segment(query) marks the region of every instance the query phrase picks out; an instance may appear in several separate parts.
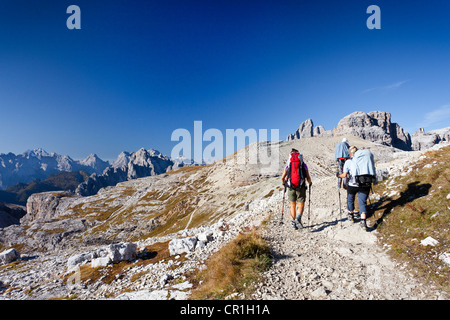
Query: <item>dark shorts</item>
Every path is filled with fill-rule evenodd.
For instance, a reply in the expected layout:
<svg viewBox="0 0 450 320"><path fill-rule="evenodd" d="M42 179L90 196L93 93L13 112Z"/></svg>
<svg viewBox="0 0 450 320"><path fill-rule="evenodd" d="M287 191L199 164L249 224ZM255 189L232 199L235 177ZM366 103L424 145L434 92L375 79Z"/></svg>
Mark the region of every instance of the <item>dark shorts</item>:
<svg viewBox="0 0 450 320"><path fill-rule="evenodd" d="M299 189L300 190L294 190L290 188L289 187L287 191L288 195L288 198L290 202L297 202L304 203L306 200L306 186L304 186Z"/></svg>

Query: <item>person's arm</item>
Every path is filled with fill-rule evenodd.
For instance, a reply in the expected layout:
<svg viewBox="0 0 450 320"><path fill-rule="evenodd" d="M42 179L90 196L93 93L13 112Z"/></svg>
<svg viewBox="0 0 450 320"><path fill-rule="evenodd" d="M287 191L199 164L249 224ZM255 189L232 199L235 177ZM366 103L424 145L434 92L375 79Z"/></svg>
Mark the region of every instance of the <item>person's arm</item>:
<svg viewBox="0 0 450 320"><path fill-rule="evenodd" d="M307 168L306 171L306 177L308 182L311 187L312 183L309 173L309 171Z"/></svg>
<svg viewBox="0 0 450 320"><path fill-rule="evenodd" d="M342 174L338 174L337 172L337 177L340 178L346 178L349 172L350 167L349 164L351 160L347 160L344 165L343 169L343 173Z"/></svg>
<svg viewBox="0 0 450 320"><path fill-rule="evenodd" d="M305 170L306 174L306 180L308 181L309 185L312 185L312 182L309 174L309 170L307 165L306 164L305 162L303 165L303 166Z"/></svg>
<svg viewBox="0 0 450 320"><path fill-rule="evenodd" d="M282 185L285 185L286 181L285 180L287 174L287 170L285 169L284 169L281 179L282 181Z"/></svg>

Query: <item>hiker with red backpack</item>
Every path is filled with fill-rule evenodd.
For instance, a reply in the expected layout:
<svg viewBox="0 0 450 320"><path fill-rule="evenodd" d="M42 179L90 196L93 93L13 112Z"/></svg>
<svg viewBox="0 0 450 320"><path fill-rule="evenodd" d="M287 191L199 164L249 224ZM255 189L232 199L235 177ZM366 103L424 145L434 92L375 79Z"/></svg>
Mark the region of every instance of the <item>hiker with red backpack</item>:
<svg viewBox="0 0 450 320"><path fill-rule="evenodd" d="M307 180L310 188L312 184L307 165L303 161L303 157L297 149L292 149L281 178L283 186L288 187L288 197L290 204L290 213L292 220L291 224L294 229L303 228L301 221L306 199L306 191L307 187L305 181Z"/></svg>

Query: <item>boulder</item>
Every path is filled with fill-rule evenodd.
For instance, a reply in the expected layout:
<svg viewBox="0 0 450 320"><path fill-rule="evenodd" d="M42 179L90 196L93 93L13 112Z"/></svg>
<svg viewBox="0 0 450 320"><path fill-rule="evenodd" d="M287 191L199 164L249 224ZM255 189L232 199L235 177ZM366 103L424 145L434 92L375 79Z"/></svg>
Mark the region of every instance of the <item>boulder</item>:
<svg viewBox="0 0 450 320"><path fill-rule="evenodd" d="M188 238L184 238L172 239L169 243L169 249L170 255L174 255L191 252L194 251L197 243L197 238L195 237L186 237Z"/></svg>
<svg viewBox="0 0 450 320"><path fill-rule="evenodd" d="M213 234L214 233L210 230L207 230L207 231L200 233L197 236L198 241L202 241L206 243L212 240Z"/></svg>
<svg viewBox="0 0 450 320"><path fill-rule="evenodd" d="M67 266L69 270L74 268L91 260L93 257L94 256L92 252L86 252L88 253L75 254L70 257L69 258L67 262Z"/></svg>
<svg viewBox="0 0 450 320"><path fill-rule="evenodd" d="M91 262L91 267L94 268L100 267L102 266L106 266L111 263L111 259L108 255L107 257L102 257L93 259Z"/></svg>
<svg viewBox="0 0 450 320"><path fill-rule="evenodd" d="M137 246L135 243L125 242L124 243L114 244L109 245L107 252L108 252L107 256L111 257L111 262L114 263L118 263L118 262L126 260L127 261L131 261L135 259L137 254Z"/></svg>
<svg viewBox="0 0 450 320"><path fill-rule="evenodd" d="M0 265L7 264L8 264L17 260L18 259L20 259L20 254L16 249L12 248L7 250L6 250L1 253L0 254Z"/></svg>
<svg viewBox="0 0 450 320"><path fill-rule="evenodd" d="M108 246L102 247L95 250L83 253L73 255L68 259L67 264L69 270L78 266L85 263L91 262L91 267L96 268L94 267L105 266L112 263L117 263L123 261L131 261L135 259L137 255L137 246L135 243L125 242L124 243L112 244Z"/></svg>
<svg viewBox="0 0 450 320"><path fill-rule="evenodd" d="M429 236L430 237L428 237L423 240L421 240L420 244L424 246L429 246L427 245L434 246L438 244L440 243L435 239Z"/></svg>

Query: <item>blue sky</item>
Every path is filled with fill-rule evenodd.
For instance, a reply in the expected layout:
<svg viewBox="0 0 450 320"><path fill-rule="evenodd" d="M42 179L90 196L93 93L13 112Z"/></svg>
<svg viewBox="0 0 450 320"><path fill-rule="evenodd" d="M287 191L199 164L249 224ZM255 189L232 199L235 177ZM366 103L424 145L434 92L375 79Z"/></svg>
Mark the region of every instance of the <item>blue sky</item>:
<svg viewBox="0 0 450 320"><path fill-rule="evenodd" d="M39 147L79 159L96 152L102 159L115 159L122 150L135 151L142 147L158 149L169 156L176 143L170 140L172 132L178 128L193 130L195 120L203 120L203 129L216 128L224 132L228 129L279 129L281 140L296 130L301 122L309 118L326 129L333 129L339 120L353 111L390 111L393 119L412 134L420 127L430 130L450 126L450 2L446 0L412 1L234 1L170 1L141 0L129 1L39 1L5 0L0 3L0 153L21 153L28 149ZM369 30L366 26L367 6L377 4L381 10L381 30ZM73 3L81 8L81 30L68 30L66 8Z"/></svg>

